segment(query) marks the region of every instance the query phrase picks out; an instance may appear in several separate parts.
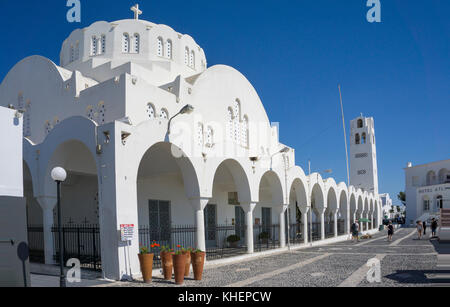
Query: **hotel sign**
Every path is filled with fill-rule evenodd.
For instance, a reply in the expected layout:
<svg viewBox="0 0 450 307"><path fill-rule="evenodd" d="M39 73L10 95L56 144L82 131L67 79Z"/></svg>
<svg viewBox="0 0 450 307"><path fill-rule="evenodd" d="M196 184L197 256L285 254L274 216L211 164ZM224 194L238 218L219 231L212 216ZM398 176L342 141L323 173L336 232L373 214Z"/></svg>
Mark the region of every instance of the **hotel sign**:
<svg viewBox="0 0 450 307"><path fill-rule="evenodd" d="M418 194L432 193L445 192L450 192L450 184L446 184L448 185L442 185L434 187L430 187L418 190Z"/></svg>

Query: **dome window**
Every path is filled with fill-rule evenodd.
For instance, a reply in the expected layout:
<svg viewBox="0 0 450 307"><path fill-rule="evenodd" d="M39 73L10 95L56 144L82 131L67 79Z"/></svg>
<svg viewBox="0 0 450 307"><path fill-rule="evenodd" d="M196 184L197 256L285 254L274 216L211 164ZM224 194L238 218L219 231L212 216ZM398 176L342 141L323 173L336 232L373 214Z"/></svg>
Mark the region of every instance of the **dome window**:
<svg viewBox="0 0 450 307"><path fill-rule="evenodd" d="M70 62L73 62L74 60L75 54L74 47L72 44L70 47Z"/></svg>
<svg viewBox="0 0 450 307"><path fill-rule="evenodd" d="M195 52L192 50L190 54L189 62L189 66L192 68L195 68Z"/></svg>
<svg viewBox="0 0 450 307"><path fill-rule="evenodd" d="M247 115L245 115L243 119L242 126L242 146L248 148L249 146L249 120Z"/></svg>
<svg viewBox="0 0 450 307"><path fill-rule="evenodd" d="M157 46L158 50L157 48L157 55L161 57L163 56L163 40L160 36L158 39Z"/></svg>
<svg viewBox="0 0 450 307"><path fill-rule="evenodd" d="M154 119L156 117L156 113L155 108L150 102L148 105L147 103L147 114L150 119Z"/></svg>
<svg viewBox="0 0 450 307"><path fill-rule="evenodd" d="M204 142L204 128L202 123L199 123L197 129L197 145L199 146L203 146Z"/></svg>
<svg viewBox="0 0 450 307"><path fill-rule="evenodd" d="M187 46L185 49L185 65L189 65L189 49Z"/></svg>
<svg viewBox="0 0 450 307"><path fill-rule="evenodd" d="M167 110L163 109L162 109L160 113L160 118L163 119L167 119L167 120L169 119L169 115Z"/></svg>
<svg viewBox="0 0 450 307"><path fill-rule="evenodd" d="M91 39L91 56L93 56L97 55L98 49L98 43L96 35L95 37L94 35Z"/></svg>
<svg viewBox="0 0 450 307"><path fill-rule="evenodd" d="M206 138L206 146L210 148L213 147L214 143L214 133L212 127L209 126L207 129Z"/></svg>
<svg viewBox="0 0 450 307"><path fill-rule="evenodd" d="M172 59L172 42L171 40L167 40L166 45L166 56L168 59Z"/></svg>
<svg viewBox="0 0 450 307"><path fill-rule="evenodd" d="M130 51L130 37L128 33L124 33L122 39L122 52L125 53L129 53Z"/></svg>
<svg viewBox="0 0 450 307"><path fill-rule="evenodd" d="M139 53L140 51L140 35L136 33L135 35L134 33L133 46L133 53Z"/></svg>
<svg viewBox="0 0 450 307"><path fill-rule="evenodd" d="M101 37L101 49L100 47L101 54L104 54L106 51L106 37L107 36L103 35Z"/></svg>

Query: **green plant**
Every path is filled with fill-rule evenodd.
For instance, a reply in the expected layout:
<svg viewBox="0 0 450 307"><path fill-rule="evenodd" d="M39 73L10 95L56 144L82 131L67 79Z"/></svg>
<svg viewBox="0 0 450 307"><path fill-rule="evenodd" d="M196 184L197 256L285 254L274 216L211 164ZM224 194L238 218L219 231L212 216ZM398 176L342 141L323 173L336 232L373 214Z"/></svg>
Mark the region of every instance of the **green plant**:
<svg viewBox="0 0 450 307"><path fill-rule="evenodd" d="M162 247L157 243L154 241L151 245L149 249L147 246L140 246L140 254L144 255L147 254L151 254L153 249Z"/></svg>
<svg viewBox="0 0 450 307"><path fill-rule="evenodd" d="M167 246L161 246L161 252L165 253L166 252L173 252L173 250L170 246L166 245Z"/></svg>
<svg viewBox="0 0 450 307"><path fill-rule="evenodd" d="M237 235L231 235L227 238L227 242L230 243L235 243L240 241L240 237Z"/></svg>

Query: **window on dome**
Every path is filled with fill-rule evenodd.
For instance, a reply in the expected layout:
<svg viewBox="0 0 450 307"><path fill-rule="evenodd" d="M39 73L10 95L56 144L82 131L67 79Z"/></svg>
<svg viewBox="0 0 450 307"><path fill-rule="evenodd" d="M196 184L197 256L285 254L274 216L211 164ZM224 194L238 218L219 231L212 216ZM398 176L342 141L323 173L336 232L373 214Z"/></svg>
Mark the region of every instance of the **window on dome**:
<svg viewBox="0 0 450 307"><path fill-rule="evenodd" d="M214 133L212 127L209 126L207 129L206 138L206 146L208 147L212 147L214 143L213 144L214 140Z"/></svg>
<svg viewBox="0 0 450 307"><path fill-rule="evenodd" d="M172 42L171 40L167 40L166 45L166 56L168 59L172 59Z"/></svg>
<svg viewBox="0 0 450 307"><path fill-rule="evenodd" d="M129 53L130 51L130 38L129 34L125 33L123 34L122 43L122 52L125 53Z"/></svg>
<svg viewBox="0 0 450 307"><path fill-rule="evenodd" d="M190 54L189 62L189 66L192 68L195 68L195 52L192 50Z"/></svg>
<svg viewBox="0 0 450 307"><path fill-rule="evenodd" d="M70 62L73 62L74 60L75 54L74 50L74 46L72 44L70 47Z"/></svg>
<svg viewBox="0 0 450 307"><path fill-rule="evenodd" d="M249 120L247 115L245 115L243 119L242 126L242 146L247 147L249 147Z"/></svg>
<svg viewBox="0 0 450 307"><path fill-rule="evenodd" d="M31 135L31 113L30 115L32 105L30 100L28 100L26 104L26 111L24 117L24 136L26 137L30 137Z"/></svg>
<svg viewBox="0 0 450 307"><path fill-rule="evenodd" d="M169 119L169 115L167 110L163 109L162 109L160 113L160 118L163 119Z"/></svg>
<svg viewBox="0 0 450 307"><path fill-rule="evenodd" d="M136 33L137 34L134 34L133 51L135 53L139 53L140 51L140 35Z"/></svg>
<svg viewBox="0 0 450 307"><path fill-rule="evenodd" d="M234 105L234 112L235 118L238 120L236 121L240 121L241 115L241 104L239 99L236 99Z"/></svg>
<svg viewBox="0 0 450 307"><path fill-rule="evenodd" d="M199 146L203 146L204 142L204 127L202 123L198 123L197 132L197 145Z"/></svg>
<svg viewBox="0 0 450 307"><path fill-rule="evenodd" d="M185 65L189 65L189 49L187 46L185 49Z"/></svg>
<svg viewBox="0 0 450 307"><path fill-rule="evenodd" d="M157 51L157 55L161 57L163 56L163 40L160 36L158 39L157 45L158 43L157 48L158 48Z"/></svg>
<svg viewBox="0 0 450 307"><path fill-rule="evenodd" d="M46 121L45 124L45 132L47 136L51 131L53 129L52 125L50 121Z"/></svg>
<svg viewBox="0 0 450 307"><path fill-rule="evenodd" d="M101 54L104 54L106 51L106 37L107 36L103 35L101 37L101 46L100 51L101 49Z"/></svg>
<svg viewBox="0 0 450 307"><path fill-rule="evenodd" d="M234 131L234 116L232 108L228 108L227 119L228 131L228 135L230 139L233 139Z"/></svg>
<svg viewBox="0 0 450 307"><path fill-rule="evenodd" d="M80 50L79 41L77 41L75 47L75 53L74 58L75 60L79 60L79 56Z"/></svg>
<svg viewBox="0 0 450 307"><path fill-rule="evenodd" d="M97 43L98 45L97 37L93 36L91 40L91 55L93 56L97 55L98 50L98 46Z"/></svg>
<svg viewBox="0 0 450 307"><path fill-rule="evenodd" d="M106 107L104 102L103 101L99 103L99 120L101 124L105 124L106 120Z"/></svg>
<svg viewBox="0 0 450 307"><path fill-rule="evenodd" d="M147 114L150 119L154 119L156 117L156 113L155 108L150 102L148 105L147 103L147 111L146 109Z"/></svg>
<svg viewBox="0 0 450 307"><path fill-rule="evenodd" d="M92 106L89 106L87 109L86 113L87 117L93 121L94 121L94 110Z"/></svg>

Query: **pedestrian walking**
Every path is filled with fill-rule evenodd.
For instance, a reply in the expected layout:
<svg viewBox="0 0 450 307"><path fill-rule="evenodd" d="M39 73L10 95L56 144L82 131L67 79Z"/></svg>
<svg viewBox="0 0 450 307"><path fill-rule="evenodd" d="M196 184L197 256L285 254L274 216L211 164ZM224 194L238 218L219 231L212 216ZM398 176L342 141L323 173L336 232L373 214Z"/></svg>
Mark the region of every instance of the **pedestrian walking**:
<svg viewBox="0 0 450 307"><path fill-rule="evenodd" d="M417 226L416 226L418 234L418 239L421 240L423 231L423 226L421 221L417 221Z"/></svg>
<svg viewBox="0 0 450 307"><path fill-rule="evenodd" d="M431 226L432 234L432 238L435 238L436 237L436 233L438 226L437 220L434 217L432 220Z"/></svg>
<svg viewBox="0 0 450 307"><path fill-rule="evenodd" d="M423 235L425 236L426 235L426 231L427 227L426 221L423 221Z"/></svg>
<svg viewBox="0 0 450 307"><path fill-rule="evenodd" d="M392 242L392 238L394 233L394 227L392 223L392 221L390 221L387 227L388 231L388 241L391 242Z"/></svg>
<svg viewBox="0 0 450 307"><path fill-rule="evenodd" d="M352 242L356 241L355 240L355 238L358 243L359 241L359 224L357 219L352 225L351 227L352 235Z"/></svg>

